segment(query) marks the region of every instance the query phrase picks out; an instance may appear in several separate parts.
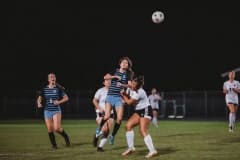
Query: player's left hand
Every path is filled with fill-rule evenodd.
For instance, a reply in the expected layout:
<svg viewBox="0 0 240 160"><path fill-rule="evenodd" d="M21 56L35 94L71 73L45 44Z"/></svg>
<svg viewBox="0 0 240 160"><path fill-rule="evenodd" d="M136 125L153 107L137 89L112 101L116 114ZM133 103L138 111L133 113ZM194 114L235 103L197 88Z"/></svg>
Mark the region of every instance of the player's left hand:
<svg viewBox="0 0 240 160"><path fill-rule="evenodd" d="M117 86L120 87L122 86L122 83L118 82L117 81Z"/></svg>
<svg viewBox="0 0 240 160"><path fill-rule="evenodd" d="M60 101L56 100L54 100L53 103L55 105L59 105L60 103Z"/></svg>
<svg viewBox="0 0 240 160"><path fill-rule="evenodd" d="M239 90L235 88L232 88L233 91L237 93L239 92Z"/></svg>

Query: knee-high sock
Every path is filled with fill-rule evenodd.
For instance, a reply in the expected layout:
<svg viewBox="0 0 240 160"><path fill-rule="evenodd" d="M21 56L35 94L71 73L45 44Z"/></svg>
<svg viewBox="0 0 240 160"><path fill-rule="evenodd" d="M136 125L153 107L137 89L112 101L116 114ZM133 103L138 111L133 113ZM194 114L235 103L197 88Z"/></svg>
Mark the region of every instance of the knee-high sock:
<svg viewBox="0 0 240 160"><path fill-rule="evenodd" d="M103 148L104 145L106 144L108 135L109 135L109 132L108 131L104 133L102 138L101 139L98 147Z"/></svg>
<svg viewBox="0 0 240 160"><path fill-rule="evenodd" d="M149 133L148 135L144 137L144 141L146 145L150 152L156 151L155 150L155 149L153 145L152 139Z"/></svg>
<svg viewBox="0 0 240 160"><path fill-rule="evenodd" d="M157 121L157 117L153 117L152 121L158 122Z"/></svg>
<svg viewBox="0 0 240 160"><path fill-rule="evenodd" d="M112 136L115 136L119 129L121 125L121 122L119 123L116 122L114 125L114 130L113 128Z"/></svg>
<svg viewBox="0 0 240 160"><path fill-rule="evenodd" d="M104 125L107 120L106 120L103 118L100 123L99 128L100 126L100 131L103 125Z"/></svg>
<svg viewBox="0 0 240 160"><path fill-rule="evenodd" d="M107 142L107 138L105 137L103 137L100 141L99 146L97 147L103 148L103 147L106 143Z"/></svg>
<svg viewBox="0 0 240 160"><path fill-rule="evenodd" d="M134 132L132 129L131 131L127 131L126 133L126 137L129 150L130 149L134 148Z"/></svg>
<svg viewBox="0 0 240 160"><path fill-rule="evenodd" d="M55 136L53 132L48 132L49 138L52 145L53 146L57 146L56 143Z"/></svg>
<svg viewBox="0 0 240 160"><path fill-rule="evenodd" d="M231 111L229 114L229 127L232 126L233 126L233 113Z"/></svg>
<svg viewBox="0 0 240 160"><path fill-rule="evenodd" d="M236 118L236 113L233 113L233 126L235 124Z"/></svg>
<svg viewBox="0 0 240 160"><path fill-rule="evenodd" d="M70 143L69 137L68 137L67 133L63 130L62 132L58 131L56 132L58 133L63 137L64 137L66 144L69 145Z"/></svg>

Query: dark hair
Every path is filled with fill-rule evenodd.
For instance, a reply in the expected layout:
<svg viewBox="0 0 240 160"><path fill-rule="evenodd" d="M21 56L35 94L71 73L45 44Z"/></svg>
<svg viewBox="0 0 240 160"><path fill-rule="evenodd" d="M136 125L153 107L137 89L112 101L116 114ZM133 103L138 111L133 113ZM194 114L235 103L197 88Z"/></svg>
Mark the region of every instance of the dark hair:
<svg viewBox="0 0 240 160"><path fill-rule="evenodd" d="M134 75L134 73L132 69L132 64L133 66L131 59L129 57L125 56L125 57L120 58L119 63L120 65L123 60L127 60L128 62L128 67L127 71L128 71L129 78L131 81Z"/></svg>
<svg viewBox="0 0 240 160"><path fill-rule="evenodd" d="M136 87L137 89L141 88L144 84L144 76L142 75L134 75L133 77L133 81L137 82L137 86Z"/></svg>
<svg viewBox="0 0 240 160"><path fill-rule="evenodd" d="M128 57L122 57L121 59L120 57L119 64L124 60L127 60L128 62L128 70L131 71L132 71L132 64L133 66L131 59Z"/></svg>
<svg viewBox="0 0 240 160"><path fill-rule="evenodd" d="M57 75L53 72L49 72L47 76L50 76L48 75L53 74L55 76Z"/></svg>

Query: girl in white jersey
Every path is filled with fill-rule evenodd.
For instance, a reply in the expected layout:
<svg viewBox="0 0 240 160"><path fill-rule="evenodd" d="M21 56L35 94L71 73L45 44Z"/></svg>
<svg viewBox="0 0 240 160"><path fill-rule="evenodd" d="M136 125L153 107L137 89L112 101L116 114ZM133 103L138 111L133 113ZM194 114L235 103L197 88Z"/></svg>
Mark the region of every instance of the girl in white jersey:
<svg viewBox="0 0 240 160"><path fill-rule="evenodd" d="M229 80L225 82L224 81L223 90L224 95L225 93L225 98L226 104L229 110L229 132L233 132L236 118L236 114L239 102L238 101L238 93L240 93L240 85L239 81L236 81L235 78L235 73L236 72L232 71L228 73Z"/></svg>
<svg viewBox="0 0 240 160"><path fill-rule="evenodd" d="M107 79L103 81L104 87L99 88L96 92L92 101L94 105L96 113L96 121L98 125L98 128L96 129L96 133L100 132L100 123L103 118L105 114L105 103L109 87L110 87L111 81L110 79ZM97 151L101 152L105 151L103 149L103 147L105 144L106 143L109 132L112 128L113 124L113 112L112 110L110 118L108 120L101 129L101 130L103 133L103 135L97 148ZM96 148L97 144L98 138L97 136L96 138L94 133L93 144Z"/></svg>
<svg viewBox="0 0 240 160"><path fill-rule="evenodd" d="M148 97L150 104L153 110L153 117L152 122L155 127L158 127L158 121L157 123L158 117L159 105L159 101L163 99L162 98L157 91L157 89L156 88L152 88L151 93Z"/></svg>
<svg viewBox="0 0 240 160"><path fill-rule="evenodd" d="M126 136L128 147L126 151L122 153L123 156L127 156L135 151L134 142L134 133L133 128L139 124L139 128L140 134L144 139L144 141L149 151L149 153L144 157L149 158L157 155L157 152L153 144L152 139L149 133L148 132L149 125L151 121L152 117L152 109L149 103L149 101L147 95L145 91L142 87L144 83L144 79L143 76L134 76L134 77L131 83L131 88L128 88L126 92L124 91L121 92L124 101L129 105L133 105L135 108L135 110L131 117L128 120L125 127L126 131Z"/></svg>

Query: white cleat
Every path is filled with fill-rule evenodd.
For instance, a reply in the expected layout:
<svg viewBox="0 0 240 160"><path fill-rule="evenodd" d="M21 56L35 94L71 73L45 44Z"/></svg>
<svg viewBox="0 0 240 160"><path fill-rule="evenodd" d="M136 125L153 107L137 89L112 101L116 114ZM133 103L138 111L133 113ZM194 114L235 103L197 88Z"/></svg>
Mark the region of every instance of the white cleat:
<svg viewBox="0 0 240 160"><path fill-rule="evenodd" d="M234 131L232 126L229 127L229 132L231 133L235 132Z"/></svg>
<svg viewBox="0 0 240 160"><path fill-rule="evenodd" d="M152 151L154 152L150 152L144 157L146 158L150 158L155 156L159 153L156 151Z"/></svg>
<svg viewBox="0 0 240 160"><path fill-rule="evenodd" d="M133 151L134 153L136 149L134 148L130 148L128 149L120 155L125 156L127 156L133 153Z"/></svg>
<svg viewBox="0 0 240 160"><path fill-rule="evenodd" d="M152 122L154 126L154 127L158 128L158 124L157 121L152 121Z"/></svg>
<svg viewBox="0 0 240 160"><path fill-rule="evenodd" d="M96 138L100 137L103 133L101 130L100 132L96 133Z"/></svg>

